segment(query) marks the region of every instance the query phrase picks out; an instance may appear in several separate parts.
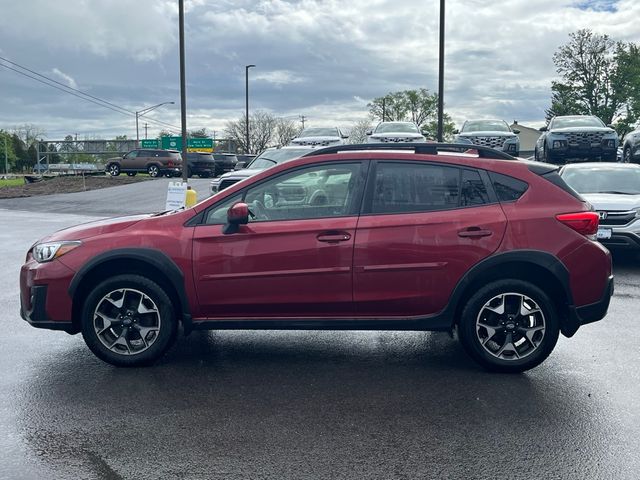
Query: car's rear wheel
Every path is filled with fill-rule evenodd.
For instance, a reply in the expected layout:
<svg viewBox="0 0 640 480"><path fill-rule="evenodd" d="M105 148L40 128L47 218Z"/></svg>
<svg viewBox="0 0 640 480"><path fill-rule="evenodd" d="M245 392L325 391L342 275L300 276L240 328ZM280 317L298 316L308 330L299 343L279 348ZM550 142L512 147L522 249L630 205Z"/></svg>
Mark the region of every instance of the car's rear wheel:
<svg viewBox="0 0 640 480"><path fill-rule="evenodd" d="M202 171L199 173L199 177L202 178L209 178L211 176L210 172L206 171Z"/></svg>
<svg viewBox="0 0 640 480"><path fill-rule="evenodd" d="M137 172L127 172L127 174L129 177L133 177L137 175Z"/></svg>
<svg viewBox="0 0 640 480"><path fill-rule="evenodd" d="M170 299L160 286L146 277L126 273L106 280L94 288L87 297L82 310L82 332L84 340L93 353L102 360L116 366L139 366L151 364L163 355L176 338L177 323Z"/></svg>
<svg viewBox="0 0 640 480"><path fill-rule="evenodd" d="M120 174L120 168L118 164L112 163L107 166L107 172L108 172L110 176L119 176Z"/></svg>
<svg viewBox="0 0 640 480"><path fill-rule="evenodd" d="M157 165L149 165L147 168L147 172L150 177L158 177L158 176L160 173L160 171Z"/></svg>
<svg viewBox="0 0 640 480"><path fill-rule="evenodd" d="M469 299L462 312L459 324L459 336L462 344L469 355L488 370L503 372L521 372L535 367L547 358L555 346L559 333L559 323L555 306L547 294L536 286L528 282L512 279L492 282L480 289Z"/></svg>

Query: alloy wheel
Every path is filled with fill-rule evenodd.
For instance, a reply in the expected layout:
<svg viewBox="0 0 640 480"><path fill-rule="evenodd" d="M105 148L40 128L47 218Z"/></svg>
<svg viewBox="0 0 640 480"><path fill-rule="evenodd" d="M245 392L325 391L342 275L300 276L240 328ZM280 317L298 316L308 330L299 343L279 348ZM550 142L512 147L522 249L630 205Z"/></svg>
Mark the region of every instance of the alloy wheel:
<svg viewBox="0 0 640 480"><path fill-rule="evenodd" d="M157 166L153 165L152 165L148 167L148 175L152 177L157 177L159 173L159 170Z"/></svg>
<svg viewBox="0 0 640 480"><path fill-rule="evenodd" d="M147 294L135 289L126 288L111 291L98 302L93 315L93 327L100 342L111 351L120 355L135 355L143 352L150 348L158 338L161 326L161 320L160 313L156 304Z"/></svg>
<svg viewBox="0 0 640 480"><path fill-rule="evenodd" d="M528 356L537 350L543 341L546 327L544 314L538 304L528 296L518 293L503 293L493 297L481 308L476 320L476 334L482 348L492 356L504 360L518 360Z"/></svg>

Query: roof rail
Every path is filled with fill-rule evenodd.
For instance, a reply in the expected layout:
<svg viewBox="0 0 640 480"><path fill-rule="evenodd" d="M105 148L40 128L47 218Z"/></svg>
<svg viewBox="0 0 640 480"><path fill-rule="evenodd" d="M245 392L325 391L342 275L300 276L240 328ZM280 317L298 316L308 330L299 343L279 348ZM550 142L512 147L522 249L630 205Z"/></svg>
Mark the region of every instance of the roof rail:
<svg viewBox="0 0 640 480"><path fill-rule="evenodd" d="M463 153L469 150L473 150L477 151L480 158L509 160L517 160L515 157L500 151L484 146L465 143L408 143L386 144L371 143L367 144L339 145L317 149L304 155L306 157L350 151L385 150L405 150L412 151L417 154L429 154L436 155L441 152Z"/></svg>

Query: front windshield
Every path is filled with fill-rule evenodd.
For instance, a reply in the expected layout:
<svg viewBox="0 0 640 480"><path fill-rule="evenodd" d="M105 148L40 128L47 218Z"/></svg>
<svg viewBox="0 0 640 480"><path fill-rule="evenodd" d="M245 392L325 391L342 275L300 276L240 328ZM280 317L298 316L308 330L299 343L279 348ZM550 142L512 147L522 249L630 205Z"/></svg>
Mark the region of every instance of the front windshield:
<svg viewBox="0 0 640 480"><path fill-rule="evenodd" d="M571 187L580 193L609 193L632 194L640 194L640 169L634 168L618 168L594 167L592 168L583 168L567 169L563 172L562 177Z"/></svg>
<svg viewBox="0 0 640 480"><path fill-rule="evenodd" d="M465 122L461 131L462 132L496 131L499 132L509 132L510 130L509 126L504 121L500 120L474 120Z"/></svg>
<svg viewBox="0 0 640 480"><path fill-rule="evenodd" d="M391 133L389 132L398 133L419 133L416 125L412 123L408 122L386 122L378 125L374 133Z"/></svg>
<svg viewBox="0 0 640 480"><path fill-rule="evenodd" d="M267 150L253 160L247 167L251 169L264 169L269 168L275 165L291 159L297 158L313 150L310 148L295 148L291 149L287 148L288 149Z"/></svg>
<svg viewBox="0 0 640 480"><path fill-rule="evenodd" d="M561 128L584 127L604 127L604 123L596 117L585 116L583 117L560 117L553 120L551 128Z"/></svg>
<svg viewBox="0 0 640 480"><path fill-rule="evenodd" d="M335 137L339 136L336 128L309 128L304 130L298 137L300 138L311 137L317 137L328 136Z"/></svg>

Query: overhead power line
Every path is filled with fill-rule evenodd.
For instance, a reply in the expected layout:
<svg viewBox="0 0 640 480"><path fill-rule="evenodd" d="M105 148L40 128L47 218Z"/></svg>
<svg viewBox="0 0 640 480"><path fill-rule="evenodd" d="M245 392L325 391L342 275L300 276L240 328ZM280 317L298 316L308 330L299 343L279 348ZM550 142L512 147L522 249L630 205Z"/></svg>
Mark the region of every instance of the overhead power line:
<svg viewBox="0 0 640 480"><path fill-rule="evenodd" d="M108 101L82 91L64 84L54 79L0 56L0 60L33 74L37 76L37 78L22 71L4 64L0 62L0 66L13 71L19 74L66 93L119 113L129 116L135 116L136 112L132 111ZM167 127L174 130L180 130L180 127L156 119L145 117L148 122Z"/></svg>

